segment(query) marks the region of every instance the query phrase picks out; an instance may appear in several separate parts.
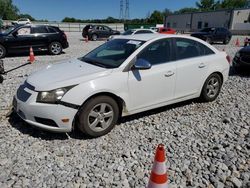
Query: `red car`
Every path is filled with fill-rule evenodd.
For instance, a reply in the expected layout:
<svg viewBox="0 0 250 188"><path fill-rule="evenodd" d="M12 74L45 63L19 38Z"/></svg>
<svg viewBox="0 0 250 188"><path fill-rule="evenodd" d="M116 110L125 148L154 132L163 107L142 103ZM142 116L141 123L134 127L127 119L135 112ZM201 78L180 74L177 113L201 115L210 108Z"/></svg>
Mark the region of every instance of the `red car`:
<svg viewBox="0 0 250 188"><path fill-rule="evenodd" d="M176 32L177 31L171 28L160 27L158 30L159 33L166 34L175 34Z"/></svg>

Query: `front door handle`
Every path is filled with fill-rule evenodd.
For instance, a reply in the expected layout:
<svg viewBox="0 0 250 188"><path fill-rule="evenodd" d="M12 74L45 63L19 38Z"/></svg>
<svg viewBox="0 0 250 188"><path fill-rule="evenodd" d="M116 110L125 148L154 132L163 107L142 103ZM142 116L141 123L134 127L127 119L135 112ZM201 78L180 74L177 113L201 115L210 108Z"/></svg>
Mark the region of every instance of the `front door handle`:
<svg viewBox="0 0 250 188"><path fill-rule="evenodd" d="M207 66L203 63L202 62L199 66L199 68L203 68Z"/></svg>
<svg viewBox="0 0 250 188"><path fill-rule="evenodd" d="M175 74L173 71L168 71L165 75L165 77L169 77Z"/></svg>

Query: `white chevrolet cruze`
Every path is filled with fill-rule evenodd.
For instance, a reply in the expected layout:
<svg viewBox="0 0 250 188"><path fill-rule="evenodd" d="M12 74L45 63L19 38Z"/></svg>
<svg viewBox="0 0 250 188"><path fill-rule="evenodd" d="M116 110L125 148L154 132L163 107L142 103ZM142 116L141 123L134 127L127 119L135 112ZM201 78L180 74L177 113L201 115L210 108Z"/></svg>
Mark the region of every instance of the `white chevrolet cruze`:
<svg viewBox="0 0 250 188"><path fill-rule="evenodd" d="M93 137L97 137L105 134L111 131L120 116L125 116L186 100L199 97L205 101L211 101L215 100L221 89L222 84L227 80L229 71L229 59L225 52L221 52L210 45L198 39L186 36L174 35L148 34L125 36L120 36L106 43L95 49L83 57L51 65L44 69L30 75L24 83L18 89L13 102L15 110L20 117L28 123L40 128L57 132L70 132L77 126L84 133Z"/></svg>

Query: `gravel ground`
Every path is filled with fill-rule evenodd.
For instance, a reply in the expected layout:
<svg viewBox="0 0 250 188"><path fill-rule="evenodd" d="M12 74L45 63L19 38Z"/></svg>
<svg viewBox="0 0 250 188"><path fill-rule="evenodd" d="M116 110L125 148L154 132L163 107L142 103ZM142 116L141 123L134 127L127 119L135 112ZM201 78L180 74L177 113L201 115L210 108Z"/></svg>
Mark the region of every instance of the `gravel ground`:
<svg viewBox="0 0 250 188"><path fill-rule="evenodd" d="M249 130L250 124L250 76L246 74L239 75L231 74L217 100L210 103L203 103L193 100L169 106L123 118L111 133L96 139L89 139L79 133L61 134L50 133L35 129L21 120L14 114L9 118L5 117L16 89L26 78L30 73L48 65L49 63L83 55L104 41L84 43L81 39L81 33L71 33L67 35L71 46L61 56L36 55L37 62L33 65L26 66L7 75L3 84L0 84L0 187L99 187L143 187L147 184L154 157L154 151L158 143L165 143L166 149L170 188L185 187L216 187L220 188L235 187L250 188L250 134ZM27 60L27 56L21 57L7 57L4 61L6 70L22 64ZM224 49L232 57L239 48L234 45L236 38L235 36L229 45L215 45L220 51ZM245 39L239 36L241 43Z"/></svg>

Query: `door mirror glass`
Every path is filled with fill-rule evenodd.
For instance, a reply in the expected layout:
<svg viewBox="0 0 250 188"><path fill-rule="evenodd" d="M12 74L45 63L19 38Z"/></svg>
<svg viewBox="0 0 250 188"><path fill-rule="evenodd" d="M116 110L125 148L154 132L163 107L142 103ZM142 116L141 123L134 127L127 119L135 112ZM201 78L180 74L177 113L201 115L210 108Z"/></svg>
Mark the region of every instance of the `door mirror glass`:
<svg viewBox="0 0 250 188"><path fill-rule="evenodd" d="M150 69L152 65L147 61L148 60L142 59L141 58L137 60L133 66L132 69L143 70Z"/></svg>

